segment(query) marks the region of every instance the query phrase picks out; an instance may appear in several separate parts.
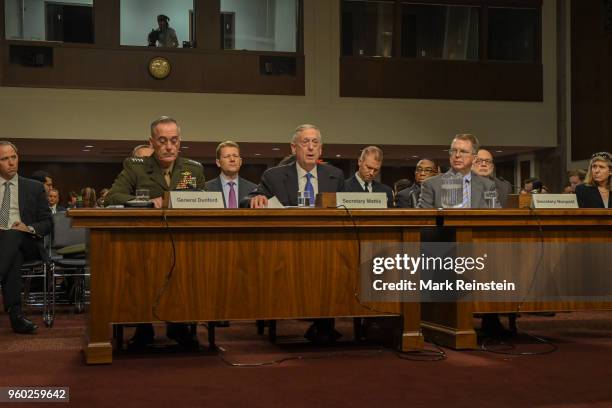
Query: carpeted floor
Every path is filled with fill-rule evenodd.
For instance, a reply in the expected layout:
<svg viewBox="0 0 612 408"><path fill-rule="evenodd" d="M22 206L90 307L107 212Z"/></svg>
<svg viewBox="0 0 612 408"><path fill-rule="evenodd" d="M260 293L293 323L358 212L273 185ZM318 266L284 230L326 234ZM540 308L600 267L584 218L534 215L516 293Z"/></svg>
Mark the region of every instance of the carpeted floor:
<svg viewBox="0 0 612 408"><path fill-rule="evenodd" d="M352 342L351 319L340 319L337 325L344 337L336 346L322 348L303 343L300 338L309 323L292 321L279 323L279 345L257 335L253 322L232 322L231 327L217 329L217 343L224 350L215 354L206 352L182 352L160 340L153 349L145 353L116 353L113 364L104 366L85 366L80 349L87 315L60 314L53 329L43 328L40 316L32 316L42 326L37 336L18 336L11 333L6 315L0 315L0 386L34 386L53 385L70 387L71 405L87 407L144 407L167 406L181 407L242 406L256 407L285 406L364 406L380 408L401 406L508 407L528 406L545 407L612 407L612 312L562 313L554 317L524 316L519 319L519 330L542 336L559 348L548 355L518 356L481 351L458 352L445 349L446 359L439 361L413 361L435 359L433 352L424 356L398 355L388 348ZM488 345L495 350L517 353L545 352L551 350L551 345L541 344L524 333L512 340L513 346ZM270 364L257 367L232 367L229 363ZM205 344L206 328L199 327L200 340ZM157 335L162 337L164 330L163 326L157 326Z"/></svg>

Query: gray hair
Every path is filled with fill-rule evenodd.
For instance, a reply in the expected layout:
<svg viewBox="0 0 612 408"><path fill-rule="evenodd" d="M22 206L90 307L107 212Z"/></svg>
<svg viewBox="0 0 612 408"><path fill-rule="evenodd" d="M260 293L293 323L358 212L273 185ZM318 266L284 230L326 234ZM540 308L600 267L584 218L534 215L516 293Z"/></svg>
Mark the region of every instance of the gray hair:
<svg viewBox="0 0 612 408"><path fill-rule="evenodd" d="M317 126L310 124L302 124L295 129L292 138L292 143L297 143L300 134L304 131L309 129L313 129L316 130L319 135L319 138L322 139L321 133L319 128Z"/></svg>
<svg viewBox="0 0 612 408"><path fill-rule="evenodd" d="M458 134L454 137L453 141L458 140L469 141L472 145L472 151L474 155L476 155L478 151L479 149L480 151L480 143L478 139L474 135L470 134Z"/></svg>
<svg viewBox="0 0 612 408"><path fill-rule="evenodd" d="M383 150L376 146L369 146L364 148L361 152L361 154L359 160L363 160L368 156L373 154L375 159L378 163L383 161Z"/></svg>
<svg viewBox="0 0 612 408"><path fill-rule="evenodd" d="M180 135L180 126L179 126L177 121L171 117L167 116L162 116L152 122L150 126L151 136L155 136L155 132L158 125L161 124L167 124L172 123L176 125L179 133Z"/></svg>
<svg viewBox="0 0 612 408"><path fill-rule="evenodd" d="M12 142L8 141L1 141L0 139L0 146L9 146L13 148L16 154L17 152L18 154L18 150L17 148Z"/></svg>

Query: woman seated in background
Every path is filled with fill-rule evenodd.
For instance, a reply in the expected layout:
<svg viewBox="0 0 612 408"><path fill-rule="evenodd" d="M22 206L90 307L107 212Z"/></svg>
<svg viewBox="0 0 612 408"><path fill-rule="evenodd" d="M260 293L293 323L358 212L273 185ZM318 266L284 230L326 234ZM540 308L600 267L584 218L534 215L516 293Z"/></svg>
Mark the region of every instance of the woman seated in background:
<svg viewBox="0 0 612 408"><path fill-rule="evenodd" d="M81 193L83 205L83 208L93 208L97 207L96 202L96 200L97 202L95 189L91 187L86 187L82 189Z"/></svg>
<svg viewBox="0 0 612 408"><path fill-rule="evenodd" d="M582 208L612 208L612 201L610 195L610 191L612 188L612 155L608 152L598 152L593 155L590 161L587 174L583 184L577 185L575 190L579 207Z"/></svg>

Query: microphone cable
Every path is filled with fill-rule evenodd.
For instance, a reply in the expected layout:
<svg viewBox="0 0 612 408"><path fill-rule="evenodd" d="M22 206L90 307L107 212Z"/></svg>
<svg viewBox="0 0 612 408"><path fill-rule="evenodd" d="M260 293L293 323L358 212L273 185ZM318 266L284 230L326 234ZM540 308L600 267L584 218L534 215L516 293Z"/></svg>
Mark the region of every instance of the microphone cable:
<svg viewBox="0 0 612 408"><path fill-rule="evenodd" d="M156 296L155 301L152 308L152 313L155 319L168 323L170 322L160 318L157 313L159 305L161 298L168 288L176 267L176 247L173 233L171 228L168 223L166 210L162 208L162 219L165 225L167 231L170 238L172 249L172 263L170 268L165 277L164 282L161 288L158 292Z"/></svg>

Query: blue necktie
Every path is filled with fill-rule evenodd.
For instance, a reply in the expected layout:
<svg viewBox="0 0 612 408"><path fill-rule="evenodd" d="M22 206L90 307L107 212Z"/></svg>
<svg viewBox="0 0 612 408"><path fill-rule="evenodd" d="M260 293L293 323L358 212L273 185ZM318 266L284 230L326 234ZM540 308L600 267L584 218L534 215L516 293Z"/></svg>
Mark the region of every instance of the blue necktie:
<svg viewBox="0 0 612 408"><path fill-rule="evenodd" d="M314 192L314 188L311 182L311 180L314 176L310 173L306 173L306 177L307 179L304 190L305 191L309 192L310 201L309 202L309 206L314 206L315 199Z"/></svg>

